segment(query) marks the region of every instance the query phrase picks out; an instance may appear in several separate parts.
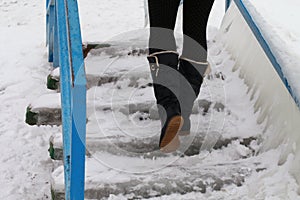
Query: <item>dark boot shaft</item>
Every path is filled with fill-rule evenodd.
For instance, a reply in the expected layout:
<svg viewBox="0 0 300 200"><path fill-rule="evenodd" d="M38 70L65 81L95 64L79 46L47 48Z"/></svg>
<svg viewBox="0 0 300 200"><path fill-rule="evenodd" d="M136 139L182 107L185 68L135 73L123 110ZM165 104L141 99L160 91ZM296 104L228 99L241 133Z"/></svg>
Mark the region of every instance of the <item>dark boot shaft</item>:
<svg viewBox="0 0 300 200"><path fill-rule="evenodd" d="M152 77L155 96L158 104L162 105L165 108L174 104L178 104L179 92L180 86L179 77L180 75L177 70L178 66L178 54L165 51L167 52L161 52L149 55L147 58L150 64L150 69Z"/></svg>

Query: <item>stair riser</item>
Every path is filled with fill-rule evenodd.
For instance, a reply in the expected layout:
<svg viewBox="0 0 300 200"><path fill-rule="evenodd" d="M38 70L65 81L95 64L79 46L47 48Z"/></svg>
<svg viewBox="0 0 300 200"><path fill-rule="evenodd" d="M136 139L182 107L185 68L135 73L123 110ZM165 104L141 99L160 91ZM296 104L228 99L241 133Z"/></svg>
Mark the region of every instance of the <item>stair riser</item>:
<svg viewBox="0 0 300 200"><path fill-rule="evenodd" d="M86 155L89 156L97 152L105 152L110 153L114 155L126 156L131 157L142 157L145 159L153 159L161 157L167 157L167 154L162 154L159 150L158 144L159 138L155 137L141 140L134 140L130 142L122 142L116 138L115 142L110 139L106 140L107 139L98 140L98 141L93 138L87 140L87 150ZM204 139L204 135L198 132L197 136L189 136L192 138L190 139L181 139L181 146L184 148L180 148L178 152L173 153L173 155L179 155L183 154L186 156L191 156L198 155L203 144ZM55 143L54 141L50 141L50 148L49 146L50 157L55 160L62 160L63 154L62 143L60 142ZM220 149L226 147L233 141L238 140L238 138L232 138L228 139L220 138L216 141L213 141L214 144L212 148L215 150ZM240 140L240 144L248 147L253 140L254 142L257 138L251 137ZM191 139L193 139L192 143Z"/></svg>
<svg viewBox="0 0 300 200"><path fill-rule="evenodd" d="M26 115L26 122L31 125L57 125L57 126L61 125L61 108L34 108L28 107ZM159 120L158 112L155 106L155 102L154 101L150 102L133 104L119 105L114 105L112 108L111 105L104 105L93 107L87 108L88 112L113 110L117 110L126 115L129 115L137 112L150 113L149 118L153 120ZM212 103L206 100L198 100L194 105L192 114L198 114L201 109L204 115L208 111ZM221 112L220 106L215 106L222 103L216 103L213 108Z"/></svg>
<svg viewBox="0 0 300 200"><path fill-rule="evenodd" d="M197 192L206 193L207 190L214 191L220 191L224 186L231 185L235 185L239 188L243 184L245 177L249 175L249 170L241 171L237 174L233 175L229 178L225 177L218 177L215 175L209 173L207 169L204 169L203 172L195 172L189 173L189 176L178 179L167 178L163 179L159 178L158 176L156 180L147 181L133 180L127 182L111 184L87 183L85 191L85 199L103 199L108 198L111 194L118 195L123 195L130 199L138 199L156 197L178 193L179 194L185 194L193 192ZM64 191L56 190L54 188L53 192L56 198L55 200L64 199L63 195ZM205 170L207 175L200 175L205 174ZM93 187L89 186L93 185Z"/></svg>

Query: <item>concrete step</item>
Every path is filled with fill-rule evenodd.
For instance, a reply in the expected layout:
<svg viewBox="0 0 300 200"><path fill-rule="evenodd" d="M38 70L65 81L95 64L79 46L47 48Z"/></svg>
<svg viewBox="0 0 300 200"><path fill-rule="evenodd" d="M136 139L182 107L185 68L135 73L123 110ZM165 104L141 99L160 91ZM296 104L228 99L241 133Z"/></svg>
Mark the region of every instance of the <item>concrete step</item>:
<svg viewBox="0 0 300 200"><path fill-rule="evenodd" d="M116 155L121 155L131 157L139 156L152 159L154 157L166 155L160 153L158 147L158 143L160 135L160 129L161 125L158 116L157 108L154 102L150 103L144 102L143 103L131 105L118 105L114 107L103 107L100 109L96 109L88 115L87 126L87 156L96 152L107 152ZM193 113L190 118L191 120L191 134L185 137L181 137L182 148L174 154L178 154L193 155L198 154L203 143L207 140L207 136L215 137L211 148L221 148L228 145L232 141L238 139L235 136L223 137L219 134L222 130L218 130L222 125L225 115L230 120L231 115L227 114L224 107L220 106L221 103L211 103L205 100L198 99L194 106ZM50 147L49 149L51 158L57 160L62 159L62 133L54 133L50 139ZM253 140L246 136L244 143L249 143ZM216 128L211 126L212 122Z"/></svg>
<svg viewBox="0 0 300 200"><path fill-rule="evenodd" d="M87 82L87 88L91 88L95 86L100 86L106 83L116 82L120 79L128 78L129 77L133 79L143 78L149 80L147 84L151 83L149 66L146 57L147 52L146 47L146 40L139 44L132 46L132 41L128 41L123 43L119 42L112 42L105 44L89 43L86 47L85 53L89 52L85 60L85 67ZM60 75L59 68L56 68L48 75L47 80L47 88L53 90L59 91L60 83ZM225 77L219 72L213 72L215 73L207 78L209 79L214 77L224 80Z"/></svg>
<svg viewBox="0 0 300 200"><path fill-rule="evenodd" d="M129 138L125 140L122 135L117 135L114 137L93 137L89 134L87 134L86 155L89 156L99 151L102 152L106 152L110 153L114 155L119 155L131 157L135 157L137 156L142 157L146 159L152 159L158 157L166 157L166 154L161 154L158 145L159 137L158 133L155 137L144 139L131 139ZM180 139L182 147L171 155L182 155L191 156L199 154L200 151L203 144L206 140L206 135L199 133L195 135L197 133L193 133L189 136L181 137ZM62 136L60 133L54 135L50 137L49 144L49 153L50 157L54 160L63 160L63 153ZM235 137L231 138L226 138L220 137L213 141L214 146L212 148L216 150L225 147L233 141L240 140L240 143L248 147L251 142L256 140L257 138L253 137L245 138L239 138Z"/></svg>
<svg viewBox="0 0 300 200"><path fill-rule="evenodd" d="M210 158L219 156L223 153L221 152L204 157L194 156L190 157L180 156L175 156L163 157L155 159L133 158L117 156L105 153L102 153L86 160L86 174L85 199L105 199L111 195L120 195L124 196L128 199L138 199L163 196L176 193L181 194L185 194L193 192L198 192L205 193L208 191L220 191L225 187L231 185L240 187L242 185L246 177L255 171L260 171L265 169L263 165L259 162L254 162L253 158L249 157L244 159L232 160ZM56 200L64 198L63 167L61 166L54 170L52 174L52 193ZM212 159L218 160L217 162Z"/></svg>
<svg viewBox="0 0 300 200"><path fill-rule="evenodd" d="M113 76L107 76L107 78L101 77L101 79L106 81L101 82L100 86L90 88L87 92L87 114L89 115L95 111L119 110L127 115L140 111L141 112L150 113L150 119L157 119L157 113L151 111L151 109L155 103L152 85L149 77L143 76L143 73L139 74L141 72L129 72L128 74L124 74L117 79L114 79ZM60 94L54 91L50 91L36 99L27 107L26 114L26 122L31 125L61 125L61 113ZM210 89L204 84L202 88L200 98L194 104L193 113L199 113L199 110L202 110L204 115L212 106L212 108L223 111L225 107L223 103L223 99L214 98L212 103L210 92L211 88L217 88L219 83L223 81L221 76L218 74L213 77L220 77L215 79L210 77L206 82L210 82Z"/></svg>
<svg viewBox="0 0 300 200"><path fill-rule="evenodd" d="M97 92L97 87L92 90L88 91L87 108L87 113L88 117L96 111L119 111L125 115L133 114L137 112L148 113L149 115L149 119L156 120L158 119L158 115L155 101L154 96L150 96L153 92L151 86L146 86L141 88L143 94L146 94L139 97L127 100L125 99L129 98L130 93L125 94L125 97L116 97L116 99L112 99L112 97L107 97L103 96L99 99L97 99L97 94L95 96L95 92ZM61 125L61 114L60 93L48 93L50 94L45 94L36 99L27 107L26 112L26 123L30 125ZM211 102L207 100L203 99L199 99L194 102L193 113L196 114L201 111L205 115L211 107L218 110L224 110L225 106L219 102ZM109 96L109 88L106 88L107 96ZM134 90L137 88L129 86ZM104 93L100 92L101 94L98 94L99 96Z"/></svg>
<svg viewBox="0 0 300 200"><path fill-rule="evenodd" d="M130 56L124 53L131 49L133 55L137 50L142 48L138 47L129 47L125 41L125 45L121 44L116 45L112 44L106 46L102 44L101 48L96 48L91 50L85 61L85 67L88 81L87 85L88 91L87 103L88 107L88 112L95 110L115 110L120 109L131 114L138 111L145 112L150 112L150 109L155 102L149 68L146 58L141 56ZM31 125L61 125L60 96L54 91L41 96L29 105L26 112L26 122ZM209 82L210 86L203 84L201 95L201 99L211 99L211 89L215 90L215 88L222 89L223 82L225 78L220 72L216 72L215 74L208 76L206 82ZM53 89L59 89L59 70L57 67L48 78L51 83ZM194 105L198 105L206 112L213 102L210 100L201 100ZM213 105L219 109L224 109L223 99L213 99L220 102Z"/></svg>
<svg viewBox="0 0 300 200"><path fill-rule="evenodd" d="M131 44L114 44L114 41L109 44L93 44L89 43L84 50L86 56L85 62L85 66L87 82L87 89L95 86L99 86L103 84L117 81L129 72L132 77L146 78L150 77L149 69L148 64L146 60L146 47L142 46L131 46ZM48 75L47 80L47 88L53 90L59 91L60 83L60 77L59 68L56 68Z"/></svg>
<svg viewBox="0 0 300 200"><path fill-rule="evenodd" d="M191 136L181 137L181 148L177 152L169 154L162 154L157 147L159 135L160 124L157 118L157 112L153 109L154 101L150 86L140 87L149 83L149 76L140 79L138 75L131 75L138 71L147 74L146 62L139 57L126 55L116 56L112 53L103 52L98 54L92 50L86 60L87 74L99 74L95 79L88 92L88 105L96 105L88 108L87 140L85 199L105 199L112 194L124 196L128 199L138 199L163 196L176 193L181 194L225 190L227 186L241 186L246 178L254 171L264 170L265 166L253 157L256 142L255 131L240 130L244 123L248 123L247 119L239 119L234 110L230 110L225 106L224 93L224 85L228 81L222 73L217 74L218 80L212 80L215 75L208 77L206 81L211 85L207 89L205 83L201 91L202 107L196 103L194 113L191 118L192 122ZM63 169L62 161L58 160L53 172L51 184L53 199L64 199ZM50 143L53 158L60 159L62 155L62 143L61 134L57 133L51 138ZM98 84L103 74L111 77ZM135 94L134 103L129 100L128 94ZM95 88L101 89L101 91L90 93ZM230 96L234 88L230 88L227 94ZM119 91L119 94L115 96L111 90ZM129 88L136 89L136 93L130 92ZM114 79L115 75L122 77ZM116 64L121 59L120 65ZM125 76L133 78L123 78ZM100 85L101 87L91 87Z"/></svg>

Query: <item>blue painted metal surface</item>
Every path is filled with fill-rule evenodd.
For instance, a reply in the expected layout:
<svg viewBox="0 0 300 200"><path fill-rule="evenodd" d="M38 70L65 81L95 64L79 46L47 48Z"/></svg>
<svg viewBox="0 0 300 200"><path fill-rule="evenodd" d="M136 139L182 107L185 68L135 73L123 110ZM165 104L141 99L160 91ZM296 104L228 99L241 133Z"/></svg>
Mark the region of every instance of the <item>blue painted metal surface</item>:
<svg viewBox="0 0 300 200"><path fill-rule="evenodd" d="M49 42L48 38L49 34L49 16L48 9L49 1L51 0L46 0L46 44L47 46Z"/></svg>
<svg viewBox="0 0 300 200"><path fill-rule="evenodd" d="M61 96L62 118L63 140L64 165L65 187L65 200L73 199L71 200L77 199L84 200L84 194L85 160L86 126L86 78L84 66L84 60L82 50L82 42L79 19L77 0L46 0L47 6L47 15L46 20L47 26L47 43L49 46L49 57L51 56L53 64L54 67L60 66L60 82Z"/></svg>
<svg viewBox="0 0 300 200"><path fill-rule="evenodd" d="M86 81L84 65L83 58L82 45L81 32L78 26L80 24L79 19L77 0L67 0L68 4L67 9L69 20L68 18L69 26L69 40L71 55L71 60L72 66L71 70L72 74L72 106L77 108L73 110L72 125L73 130L72 132L71 163L72 163L71 170L71 181L70 196L72 200L78 199L83 200L84 198L85 158L85 140L86 108Z"/></svg>
<svg viewBox="0 0 300 200"><path fill-rule="evenodd" d="M231 1L232 0L225 0L225 10L226 12L229 7L231 2Z"/></svg>
<svg viewBox="0 0 300 200"><path fill-rule="evenodd" d="M72 114L71 99L72 101L71 92L71 75L69 54L70 48L69 50L68 36L67 34L68 30L66 20L67 20L66 11L66 7L65 0L57 0L56 3L58 24L57 29L58 29L59 51L60 81L61 97L62 117L63 139L64 168L65 186L65 196L66 200L70 200L70 188L71 166L71 145L72 123Z"/></svg>
<svg viewBox="0 0 300 200"><path fill-rule="evenodd" d="M53 67L55 68L59 66L59 50L58 33L58 23L57 14L55 14L54 17L54 34L53 38L54 36L53 47ZM57 13L57 9L56 5L55 5L54 4L55 13ZM55 3L56 4L56 1Z"/></svg>
<svg viewBox="0 0 300 200"><path fill-rule="evenodd" d="M271 49L266 41L263 36L251 15L248 11L242 0L234 0L234 1L244 18L250 28L255 36L260 45L263 49L268 58L272 64L274 68L278 74L281 80L282 80L288 91L300 109L300 102L296 96L293 92L287 80L282 71L282 68L278 62Z"/></svg>
<svg viewBox="0 0 300 200"><path fill-rule="evenodd" d="M72 101L73 105L77 105L77 109L73 111L72 124L72 136L71 161L72 165L71 167L72 171L71 175L70 196L72 200L74 199L83 200L84 198L84 191L85 169L85 133L86 115L84 114L85 110L86 101L83 97L86 92L86 86L79 83L81 83L80 79L79 82L74 84L74 88L72 90ZM76 78L77 80L81 78Z"/></svg>
<svg viewBox="0 0 300 200"><path fill-rule="evenodd" d="M48 22L49 24L48 35L49 33L48 38L48 60L49 62L53 62L53 48L54 36L53 32L54 34L54 20L55 20L54 18L55 14L54 5L50 5L49 8L49 15Z"/></svg>

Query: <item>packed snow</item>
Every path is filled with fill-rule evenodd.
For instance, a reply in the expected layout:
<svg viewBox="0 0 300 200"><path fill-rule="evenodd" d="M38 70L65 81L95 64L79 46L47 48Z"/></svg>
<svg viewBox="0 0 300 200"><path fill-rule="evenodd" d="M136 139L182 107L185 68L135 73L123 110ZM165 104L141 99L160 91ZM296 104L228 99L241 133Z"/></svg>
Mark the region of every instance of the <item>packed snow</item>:
<svg viewBox="0 0 300 200"><path fill-rule="evenodd" d="M60 134L62 128L54 126L30 126L25 123L25 113L27 105L40 106L46 104L53 107L59 106L58 97L55 91L46 90L46 77L52 70L51 66L47 61L47 49L45 45L45 2L29 0L0 0L0 54L1 58L0 63L1 72L0 77L0 143L2 155L0 159L0 199L50 199L50 176L54 167L48 152L50 135ZM240 188L230 184L220 191L207 191L207 193L194 192L182 195L178 194L173 194L152 199L270 199L289 199L293 200L300 199L297 193L299 187L295 180L288 172L292 164L293 155L288 156L287 162L280 166L277 165L280 153L284 149L283 145L261 154L251 156L239 162L241 158L249 155L252 149L255 153L260 148L259 140L251 143L251 148L247 148L234 141L227 147L213 151L207 156L206 152L201 152L197 158L202 158L203 163L196 161L190 165L209 168L209 164L214 165L222 164L235 165L246 169L257 163L261 163L260 167L264 169L251 172ZM230 68L234 64L228 53L222 49L221 38L215 38L223 16L224 0L216 0L210 20L208 34L211 42L209 52L211 61L214 65L214 72L222 71L226 76L226 84L228 92L224 103L233 115L227 118L224 127L224 137L238 136L237 137L259 136L263 128L255 123L257 117L253 112L253 101L246 92L247 87L239 77L237 72L232 72ZM134 0L122 1L114 0L102 2L87 0L80 0L79 5L83 38L83 42L101 42L119 35L144 27L144 0ZM275 47L280 49L279 45L284 44L285 61L289 60L286 70L288 74L293 63L299 65L299 57L296 53L299 45L299 29L293 25L299 18L296 9L299 4L296 0L289 0L288 3L278 1L274 3L266 0L262 2L253 0L262 17L269 19L263 22L268 27L272 27L277 31L273 41ZM284 3L286 8L283 13L292 12L295 8L294 18L285 17L290 23L286 24L278 13ZM119 195L111 195L108 199L127 199L129 196ZM114 179L115 171L108 170L105 178ZM296 70L294 75L289 75L293 81L298 80ZM178 16L179 21L176 27L176 32L180 32L180 16ZM96 94L100 95L106 88L104 87L102 91L100 87ZM176 165L189 165L181 160ZM107 154L102 154L104 158L111 159ZM100 117L106 118L104 114L100 112ZM91 168L96 172L100 169L95 168ZM202 92L203 97L209 93ZM107 126L112 126L106 120ZM273 18L277 15L279 20ZM274 5L274 9L269 8ZM242 100L237 102L237 98Z"/></svg>
<svg viewBox="0 0 300 200"><path fill-rule="evenodd" d="M282 1L278 0L266 0L262 1L258 0L244 0L247 7L253 17L255 22L261 27L260 30L264 36L264 37L270 46L272 51L273 52L282 68L284 74L295 95L296 99L300 100L300 89L299 85L300 69L300 23L298 19L300 19L300 14L299 10L300 6L300 2L293 0Z"/></svg>

